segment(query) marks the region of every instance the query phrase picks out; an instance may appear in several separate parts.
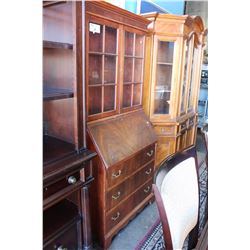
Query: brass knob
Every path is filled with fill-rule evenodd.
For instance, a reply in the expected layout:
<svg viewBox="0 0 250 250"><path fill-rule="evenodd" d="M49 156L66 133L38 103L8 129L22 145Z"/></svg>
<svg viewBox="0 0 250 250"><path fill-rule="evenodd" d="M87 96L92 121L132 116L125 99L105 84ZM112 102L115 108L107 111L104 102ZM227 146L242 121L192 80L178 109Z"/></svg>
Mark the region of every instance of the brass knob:
<svg viewBox="0 0 250 250"><path fill-rule="evenodd" d="M59 250L69 250L67 248L62 245L61 245L56 249Z"/></svg>
<svg viewBox="0 0 250 250"><path fill-rule="evenodd" d="M119 190L117 193L117 195L112 195L112 197L115 201L116 200L120 197L121 193Z"/></svg>
<svg viewBox="0 0 250 250"><path fill-rule="evenodd" d="M149 151L151 152L147 152L147 156L151 157L153 155L154 151L154 150Z"/></svg>
<svg viewBox="0 0 250 250"><path fill-rule="evenodd" d="M76 178L74 176L70 176L68 179L68 183L71 184L75 184L76 182Z"/></svg>
<svg viewBox="0 0 250 250"><path fill-rule="evenodd" d="M118 211L115 217L114 215L111 219L114 221L115 221L120 217L120 213Z"/></svg>
<svg viewBox="0 0 250 250"><path fill-rule="evenodd" d="M120 169L117 173L113 173L112 176L114 178L116 178L120 176L122 171Z"/></svg>

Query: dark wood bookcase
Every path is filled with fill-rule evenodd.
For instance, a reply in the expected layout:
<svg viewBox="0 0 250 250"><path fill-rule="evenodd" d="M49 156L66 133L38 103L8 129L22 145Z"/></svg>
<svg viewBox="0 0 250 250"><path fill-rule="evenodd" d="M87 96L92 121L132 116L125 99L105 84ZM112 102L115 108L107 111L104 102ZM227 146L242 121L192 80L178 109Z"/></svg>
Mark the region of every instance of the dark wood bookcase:
<svg viewBox="0 0 250 250"><path fill-rule="evenodd" d="M92 158L97 154L86 149L85 124L85 105L83 60L84 54L82 49L83 43L83 37L84 7L80 1L44 1L43 4L43 207L44 211L43 218L43 249L91 249L91 233L88 197L88 187L93 180L92 173Z"/></svg>
<svg viewBox="0 0 250 250"><path fill-rule="evenodd" d="M154 168L156 135L151 124L142 109L142 105L145 41L145 37L147 33L147 26L150 22L144 18L103 1L85 1L86 11L86 67L87 131L87 144L90 149L96 151L98 155L93 161L93 174L95 181L90 188L90 204L91 208L93 236L103 249L107 249L115 235L140 211L154 198L151 190Z"/></svg>

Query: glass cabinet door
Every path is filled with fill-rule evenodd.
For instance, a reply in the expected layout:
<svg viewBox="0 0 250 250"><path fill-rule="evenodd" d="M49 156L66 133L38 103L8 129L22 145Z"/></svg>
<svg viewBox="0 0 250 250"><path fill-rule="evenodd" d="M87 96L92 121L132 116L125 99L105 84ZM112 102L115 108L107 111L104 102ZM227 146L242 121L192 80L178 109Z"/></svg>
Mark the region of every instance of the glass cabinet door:
<svg viewBox="0 0 250 250"><path fill-rule="evenodd" d="M187 103L188 111L194 109L193 97L195 88L195 78L197 62L197 55L198 49L194 47L193 49L192 58L191 69L190 84L188 92L188 94L187 99L188 97Z"/></svg>
<svg viewBox="0 0 250 250"><path fill-rule="evenodd" d="M123 89L122 108L129 108L137 106L142 104L142 93L143 75L144 53L144 46L145 36L132 32L125 31L124 40L124 66L123 85Z"/></svg>
<svg viewBox="0 0 250 250"><path fill-rule="evenodd" d="M169 114L170 112L170 107L171 87L172 77L173 65L174 43L175 42L162 41L158 40L156 66L156 77L154 93L154 114Z"/></svg>
<svg viewBox="0 0 250 250"><path fill-rule="evenodd" d="M182 86L181 99L181 108L180 112L181 114L185 112L185 107L186 99L187 87L190 85L188 84L190 79L189 74L189 67L188 67L190 59L191 45L190 47L191 43L192 40L188 40L186 43L184 49L185 47L184 57L185 55L184 64L184 73Z"/></svg>
<svg viewBox="0 0 250 250"><path fill-rule="evenodd" d="M89 22L88 32L89 37L88 42L89 45L88 56L88 116L102 114L100 113L111 112L113 113L116 109L117 83L117 60L118 56L117 49L117 38L118 34L117 29L108 25L101 24L93 22Z"/></svg>

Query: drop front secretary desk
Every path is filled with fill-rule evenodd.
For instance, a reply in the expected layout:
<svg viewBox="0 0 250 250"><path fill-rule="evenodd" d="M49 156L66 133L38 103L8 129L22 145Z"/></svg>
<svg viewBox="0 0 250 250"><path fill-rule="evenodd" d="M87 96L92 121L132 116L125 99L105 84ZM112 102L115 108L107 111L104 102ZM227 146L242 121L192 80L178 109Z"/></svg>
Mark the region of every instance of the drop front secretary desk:
<svg viewBox="0 0 250 250"><path fill-rule="evenodd" d="M85 128L84 112L85 108L83 90L84 90L82 64L82 43L83 39L82 28L82 24L84 12L83 6L81 2L51 1L44 1L43 4L43 249L50 250L70 250L91 249L91 231L89 209L89 203L88 188L93 180L92 169L92 160L96 153L86 149Z"/></svg>
<svg viewBox="0 0 250 250"><path fill-rule="evenodd" d="M90 189L91 198L92 226L95 238L104 249L108 248L113 237L147 204L152 200L153 196L151 191L154 169L156 138L153 128L142 108L142 96L144 80L144 69L145 37L149 20L102 1L86 1L86 86L87 108L87 144L89 148L96 151L99 156L93 160L94 166L93 172L95 180Z"/></svg>
<svg viewBox="0 0 250 250"><path fill-rule="evenodd" d="M145 113L149 115L150 120L153 124L157 136L156 169L170 155L195 144L197 123L197 107L199 92L201 69L203 54L204 38L206 34L202 19L198 16L180 16L168 14L163 14L153 13L142 15L152 22L148 27L151 31L146 40L146 55L145 82L143 106Z"/></svg>

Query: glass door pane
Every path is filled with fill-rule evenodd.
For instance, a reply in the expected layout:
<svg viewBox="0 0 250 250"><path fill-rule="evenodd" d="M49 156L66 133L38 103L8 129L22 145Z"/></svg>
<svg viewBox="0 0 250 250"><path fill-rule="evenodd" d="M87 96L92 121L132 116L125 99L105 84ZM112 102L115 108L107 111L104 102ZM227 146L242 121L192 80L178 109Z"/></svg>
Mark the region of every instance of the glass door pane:
<svg viewBox="0 0 250 250"><path fill-rule="evenodd" d="M102 84L102 56L100 55L90 54L89 57L89 85L98 84Z"/></svg>
<svg viewBox="0 0 250 250"><path fill-rule="evenodd" d="M193 98L193 93L195 85L194 80L195 82L195 71L196 61L197 49L194 47L192 58L191 70L190 85L188 93L188 108L189 110L193 108L192 100Z"/></svg>
<svg viewBox="0 0 250 250"><path fill-rule="evenodd" d="M116 81L116 56L105 56L104 63L104 84L113 83L117 82Z"/></svg>
<svg viewBox="0 0 250 250"><path fill-rule="evenodd" d="M104 112L114 110L115 108L115 87L116 89L115 85L112 85L108 86L104 86Z"/></svg>
<svg viewBox="0 0 250 250"><path fill-rule="evenodd" d="M103 41L103 25L102 25L95 23L89 23L89 51L92 52L102 52L103 48L102 49Z"/></svg>
<svg viewBox="0 0 250 250"><path fill-rule="evenodd" d="M124 109L126 107L131 107L131 98L132 88L132 84L125 84L127 85L123 85L123 105Z"/></svg>
<svg viewBox="0 0 250 250"><path fill-rule="evenodd" d="M188 85L188 63L190 51L190 41L192 40L190 40L186 43L185 48L185 57L184 72L184 76L182 88L181 99L181 113L183 113L185 108L185 103L186 89Z"/></svg>
<svg viewBox="0 0 250 250"><path fill-rule="evenodd" d="M174 42L158 41L158 48L156 66L156 78L154 98L154 113L157 114L169 114L170 110L170 104L171 88L172 76L173 58L174 46Z"/></svg>
<svg viewBox="0 0 250 250"><path fill-rule="evenodd" d="M91 115L99 113L102 111L102 87L100 86L96 87L89 87L89 92L88 109L88 114Z"/></svg>
<svg viewBox="0 0 250 250"><path fill-rule="evenodd" d="M105 52L108 53L116 54L117 50L117 29L111 27L105 26Z"/></svg>

